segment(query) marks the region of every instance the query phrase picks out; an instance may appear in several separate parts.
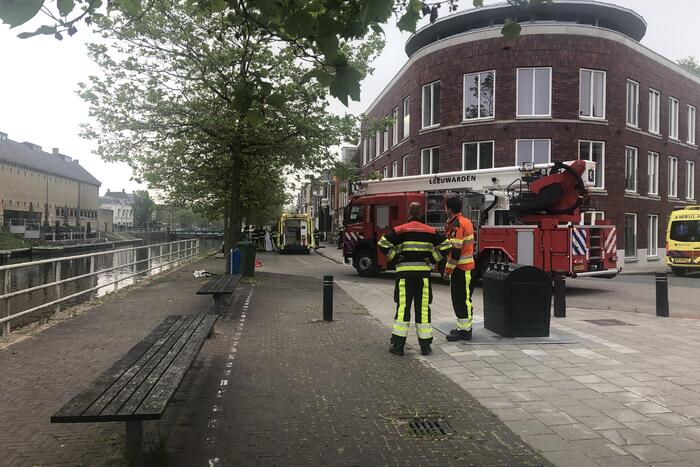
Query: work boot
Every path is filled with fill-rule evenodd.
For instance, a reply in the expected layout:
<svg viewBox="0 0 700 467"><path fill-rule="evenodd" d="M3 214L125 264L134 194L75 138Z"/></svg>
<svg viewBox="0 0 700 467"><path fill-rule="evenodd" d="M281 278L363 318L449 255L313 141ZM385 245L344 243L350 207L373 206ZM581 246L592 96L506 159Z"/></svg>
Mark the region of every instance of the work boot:
<svg viewBox="0 0 700 467"><path fill-rule="evenodd" d="M391 348L390 346L389 352L396 355L403 356L404 354L404 347L405 341L401 341L400 339L396 339L392 335L391 342Z"/></svg>
<svg viewBox="0 0 700 467"><path fill-rule="evenodd" d="M446 336L447 341L453 342L458 341L470 341L472 337L472 330L454 330L457 331Z"/></svg>
<svg viewBox="0 0 700 467"><path fill-rule="evenodd" d="M430 354L432 351L430 344L420 344L421 352L421 354L425 356Z"/></svg>

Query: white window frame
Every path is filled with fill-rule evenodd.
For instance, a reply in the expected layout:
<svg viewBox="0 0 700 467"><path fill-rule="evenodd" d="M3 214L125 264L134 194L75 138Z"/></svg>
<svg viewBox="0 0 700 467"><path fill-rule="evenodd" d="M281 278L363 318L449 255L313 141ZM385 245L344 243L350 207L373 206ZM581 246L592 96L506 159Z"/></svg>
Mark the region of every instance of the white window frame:
<svg viewBox="0 0 700 467"><path fill-rule="evenodd" d="M598 120L605 120L606 118L607 73L602 70L597 70L582 68L581 67L579 75L579 118L583 119ZM603 103L602 116L598 117L593 115L594 105L593 93L594 89L594 76L597 74L602 74L603 78ZM591 74L589 91L590 99L590 105L588 111L589 115L581 114L582 98L581 92L580 92L582 76L586 72Z"/></svg>
<svg viewBox="0 0 700 467"><path fill-rule="evenodd" d="M495 119L496 101L496 70L486 70L481 72L468 73L463 75L463 121L476 121L483 120L481 121L493 120ZM493 111L493 115L489 116L481 116L481 74L485 73L493 73L493 94L492 99ZM467 118L466 113L467 93L466 86L466 79L471 76L477 76L479 80L478 88L477 101L479 102L478 111L478 116L473 118Z"/></svg>
<svg viewBox="0 0 700 467"><path fill-rule="evenodd" d="M409 137L410 133L410 106L409 95L403 99L403 132L402 136L404 140Z"/></svg>
<svg viewBox="0 0 700 467"><path fill-rule="evenodd" d="M382 133L383 141L383 153L384 153L388 152L390 148L389 145L389 131L388 127L385 127ZM387 116L386 119L387 120L391 117Z"/></svg>
<svg viewBox="0 0 700 467"><path fill-rule="evenodd" d="M406 155L402 157L402 172L401 176L404 177L409 176L407 175L408 169L409 155Z"/></svg>
<svg viewBox="0 0 700 467"><path fill-rule="evenodd" d="M382 178L385 179L390 178L388 177L389 171L389 166L387 165L383 167L382 172Z"/></svg>
<svg viewBox="0 0 700 467"><path fill-rule="evenodd" d="M421 99L421 129L429 129L437 127L440 125L440 122L435 122L435 85L440 86L440 80L437 80L422 86ZM430 88L430 121L427 126L424 120L424 111L423 107L425 104L424 94L425 95L426 88ZM437 104L438 108L440 104L439 101Z"/></svg>
<svg viewBox="0 0 700 467"><path fill-rule="evenodd" d="M606 154L606 145L604 141L586 140L579 140L578 149L578 159L582 161L581 152L581 143L588 143L589 147L589 154L592 154L592 150L593 144L602 144L602 167L597 165L596 168L596 172L600 174L601 180L601 186L591 188L594 190L605 190L605 176ZM591 159L585 159L588 160L593 160Z"/></svg>
<svg viewBox="0 0 700 467"><path fill-rule="evenodd" d="M392 112L392 121L393 119L392 128L392 146L393 146L397 145L399 140L398 135L399 126L398 111L398 107L396 107Z"/></svg>
<svg viewBox="0 0 700 467"><path fill-rule="evenodd" d="M518 68L516 72L516 118L551 118L552 114L552 91L553 71L552 67L526 67L522 68ZM536 82L535 78L536 74L534 70L545 69L549 71L549 105L547 114L534 114L536 99L535 88L536 90ZM532 108L532 114L523 114L520 109L518 95L519 91L520 71L531 70L533 71Z"/></svg>
<svg viewBox="0 0 700 467"><path fill-rule="evenodd" d="M628 127L635 128L639 128L639 89L640 87L638 82L630 79L627 80L626 107L626 123ZM632 102L630 100L630 92L632 88L634 94ZM634 107L632 110L631 104L634 103ZM633 116L633 119L629 118Z"/></svg>
<svg viewBox="0 0 700 467"><path fill-rule="evenodd" d="M673 156L668 156L668 196L671 198L678 198L678 158Z"/></svg>
<svg viewBox="0 0 700 467"><path fill-rule="evenodd" d="M631 146L625 146L625 193L637 193L638 189L638 148ZM627 176L630 169L629 162L629 155L632 154L634 159L633 167L634 171L634 188L628 188L627 183Z"/></svg>
<svg viewBox="0 0 700 467"><path fill-rule="evenodd" d="M462 171L467 170L465 162L466 150L466 146L472 144L477 145L477 168L468 170L481 170L480 163L480 150L482 144L492 144L492 164L490 168L495 167L495 140L486 140L484 141L464 142L462 145Z"/></svg>
<svg viewBox="0 0 700 467"><path fill-rule="evenodd" d="M382 138L381 131L377 129L375 139L375 158L377 158L382 154L381 147Z"/></svg>
<svg viewBox="0 0 700 467"><path fill-rule="evenodd" d="M392 162L391 171L391 178L397 178L398 176L398 160Z"/></svg>
<svg viewBox="0 0 700 467"><path fill-rule="evenodd" d="M659 216L654 214L649 214L647 217L647 258L658 258L658 220Z"/></svg>
<svg viewBox="0 0 700 467"><path fill-rule="evenodd" d="M430 174L434 174L434 166L433 151L438 149L438 163L439 161L439 146L434 146L436 147L425 148L421 150L421 174L423 175ZM424 158L426 157L426 153L430 157L429 172L427 173L423 172L424 164Z"/></svg>
<svg viewBox="0 0 700 467"><path fill-rule="evenodd" d="M368 138L364 136L362 145L363 159L363 165L366 165L369 159L368 150Z"/></svg>
<svg viewBox="0 0 700 467"><path fill-rule="evenodd" d="M638 249L638 217L636 213L624 213L626 223L626 217L630 216L634 217L634 256L627 256L627 244L628 242L626 225L624 230L625 246L623 252L625 259L637 259L638 255L637 251Z"/></svg>
<svg viewBox="0 0 700 467"><path fill-rule="evenodd" d="M648 155L648 195L659 196L659 162L660 158L660 154L649 150Z"/></svg>
<svg viewBox="0 0 700 467"><path fill-rule="evenodd" d="M690 201L695 201L695 161L686 161L686 199Z"/></svg>
<svg viewBox="0 0 700 467"><path fill-rule="evenodd" d="M649 118L648 131L653 134L660 135L660 112L661 94L660 92L650 87L649 92Z"/></svg>
<svg viewBox="0 0 700 467"><path fill-rule="evenodd" d="M676 141L679 141L679 127L680 103L678 99L673 97L669 97L669 138Z"/></svg>
<svg viewBox="0 0 700 467"><path fill-rule="evenodd" d="M697 111L695 106L691 105L687 105L688 113L687 111L688 116L687 131L687 143L691 145L696 145L696 140L697 118Z"/></svg>
<svg viewBox="0 0 700 467"><path fill-rule="evenodd" d="M531 141L531 153L533 156L532 160L530 162L534 161L534 145L536 141L548 141L548 159L547 163L551 162L551 139L530 139L525 138L521 139L517 139L515 146L516 151L515 158L515 165L518 165L518 152L519 142L524 141Z"/></svg>

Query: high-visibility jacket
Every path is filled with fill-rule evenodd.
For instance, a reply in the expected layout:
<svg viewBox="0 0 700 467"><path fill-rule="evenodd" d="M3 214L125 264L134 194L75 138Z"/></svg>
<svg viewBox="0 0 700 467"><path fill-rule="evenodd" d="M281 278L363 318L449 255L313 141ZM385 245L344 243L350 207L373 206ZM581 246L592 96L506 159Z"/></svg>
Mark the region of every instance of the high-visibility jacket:
<svg viewBox="0 0 700 467"><path fill-rule="evenodd" d="M381 252L386 255L389 261L394 261L398 277L428 276L433 269L432 264L440 262L443 258L442 253L450 250L451 246L447 239L434 228L424 224L416 219L411 219L408 223L397 226L379 240L378 247Z"/></svg>
<svg viewBox="0 0 700 467"><path fill-rule="evenodd" d="M472 223L459 212L449 220L446 227L446 231L447 237L451 245L451 251L446 265L445 272L450 274L457 268L465 271L474 269L475 265L473 254L474 252L474 231Z"/></svg>

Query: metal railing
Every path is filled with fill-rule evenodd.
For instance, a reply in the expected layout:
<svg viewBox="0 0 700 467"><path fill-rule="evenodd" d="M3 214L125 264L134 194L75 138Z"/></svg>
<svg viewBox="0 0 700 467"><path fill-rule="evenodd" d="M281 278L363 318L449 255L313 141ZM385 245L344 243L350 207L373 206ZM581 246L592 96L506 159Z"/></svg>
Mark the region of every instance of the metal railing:
<svg viewBox="0 0 700 467"><path fill-rule="evenodd" d="M4 280L0 287L0 312L3 338L8 338L11 331L11 322L16 319L55 306L55 313L61 312L61 304L99 290L114 286L112 291L107 289L106 293L119 291L120 283L130 279L134 279L138 276L153 275L173 268L179 264L183 264L198 258L200 251L200 242L197 238L173 242L120 249L81 255L63 257L3 266L0 266L0 275L4 275ZM34 286L30 286L19 290L11 291L12 275L24 269L53 265L53 281ZM20 311L12 312L11 299L39 291L50 291L52 287L55 295L53 299ZM64 278L61 274L61 263L77 260L89 261L89 272ZM94 277L94 285L80 290L62 297L62 286L79 280ZM106 267L96 270L96 258L112 256L112 263ZM99 283L97 275L111 273L110 282ZM138 260L136 253L139 250L146 250L147 258ZM120 256L128 256L128 253L133 253L133 261L127 259L123 265L120 261ZM130 273L122 276L119 272L125 268L132 268ZM146 262L146 267L138 271L138 265ZM152 250L158 250L158 254L154 256L150 255ZM161 269L157 273L151 274L155 269Z"/></svg>

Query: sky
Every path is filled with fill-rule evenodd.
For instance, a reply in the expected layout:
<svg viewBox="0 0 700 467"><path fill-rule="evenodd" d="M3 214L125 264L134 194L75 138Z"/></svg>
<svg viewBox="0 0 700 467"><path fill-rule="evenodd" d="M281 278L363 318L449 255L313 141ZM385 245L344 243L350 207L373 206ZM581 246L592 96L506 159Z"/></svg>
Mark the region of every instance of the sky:
<svg viewBox="0 0 700 467"><path fill-rule="evenodd" d="M131 170L126 164L105 162L93 153L95 142L79 138L80 125L89 121L88 107L75 93L78 83L100 72L88 58L85 45L96 37L83 25L75 36L60 41L44 36L21 40L16 37L16 33L34 29L43 22L38 18L27 25L12 30L0 23L0 132L7 133L10 139L21 142L27 141L40 145L47 152L59 147L60 152L76 159L102 183L101 194L108 190L130 190L148 188L132 180ZM642 44L673 60L689 56L700 57L700 33L697 22L700 17L700 0L608 0L607 2L630 8L643 16L649 27ZM361 100L350 104L348 109L336 100L330 106L335 112L360 114L367 108L406 61L404 46L409 34L400 32L392 24L384 27L386 35L386 47L372 65L375 69L374 74L366 78L362 84ZM471 0L460 0L460 11L471 7ZM498 0L486 0L485 4L502 3Z"/></svg>

